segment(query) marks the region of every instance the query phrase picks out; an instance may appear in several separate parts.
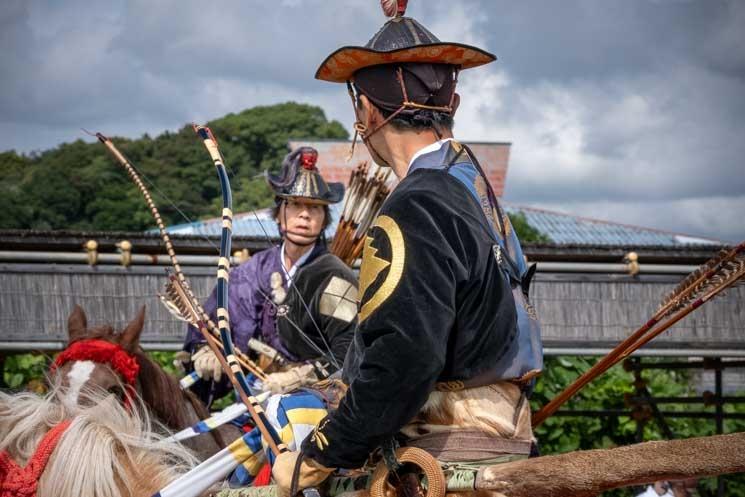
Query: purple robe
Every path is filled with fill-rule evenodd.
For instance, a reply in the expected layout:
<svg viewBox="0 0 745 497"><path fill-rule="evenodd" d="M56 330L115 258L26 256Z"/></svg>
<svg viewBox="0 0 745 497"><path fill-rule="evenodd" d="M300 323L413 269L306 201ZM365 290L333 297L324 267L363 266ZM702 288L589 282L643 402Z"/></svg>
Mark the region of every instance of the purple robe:
<svg viewBox="0 0 745 497"><path fill-rule="evenodd" d="M272 295L270 280L272 273L279 273L282 277L284 287L286 282L280 259L281 255L280 247L276 246L257 253L244 263L231 270L229 282L229 301L228 306L233 343L242 351L246 353L249 339L255 338L271 346L287 357L288 352L280 340L276 330L276 311L271 301ZM193 351L196 345L204 342L202 335L195 327L189 326L184 349ZM216 292L214 288L204 307L206 311L216 323Z"/></svg>

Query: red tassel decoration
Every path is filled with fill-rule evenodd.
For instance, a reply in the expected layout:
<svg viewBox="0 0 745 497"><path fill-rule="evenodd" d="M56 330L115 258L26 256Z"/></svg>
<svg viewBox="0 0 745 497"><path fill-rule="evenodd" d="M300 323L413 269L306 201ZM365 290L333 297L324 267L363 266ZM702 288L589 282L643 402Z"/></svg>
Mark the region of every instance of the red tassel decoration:
<svg viewBox="0 0 745 497"><path fill-rule="evenodd" d="M304 169L313 171L315 169L318 155L318 153L316 150L306 146L306 150L301 151L301 164Z"/></svg>
<svg viewBox="0 0 745 497"><path fill-rule="evenodd" d="M381 6L385 15L388 17L400 17L404 15L407 7L408 0L381 0Z"/></svg>

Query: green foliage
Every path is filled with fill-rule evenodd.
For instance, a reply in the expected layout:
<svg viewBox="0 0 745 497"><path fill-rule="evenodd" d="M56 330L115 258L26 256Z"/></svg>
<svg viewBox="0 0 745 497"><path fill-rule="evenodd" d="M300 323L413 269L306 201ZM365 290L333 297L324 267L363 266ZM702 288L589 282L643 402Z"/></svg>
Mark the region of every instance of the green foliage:
<svg viewBox="0 0 745 497"><path fill-rule="evenodd" d="M25 202L24 191L21 186L26 180L31 159L18 155L14 152L0 153L0 193L0 214L3 220L1 225L7 228L20 229L30 225L33 215L31 207Z"/></svg>
<svg viewBox="0 0 745 497"><path fill-rule="evenodd" d="M537 243L547 243L551 241L549 237L530 225L523 213L520 212L516 213L507 214L510 220L510 223L517 234L522 243L530 242Z"/></svg>
<svg viewBox="0 0 745 497"><path fill-rule="evenodd" d="M76 141L28 157L11 152L0 153L0 228L26 229L143 230L152 227L152 220L138 191L100 143ZM265 169L277 169L287 151L287 141L292 138L327 139L346 139L349 135L338 121L328 121L319 107L290 102L271 106L255 107L208 122L218 140L233 180L234 210L241 211L269 205L273 196L261 179L253 179ZM146 135L136 140L112 138L117 146L139 171L150 189L167 224L185 223L179 209L191 220L215 216L220 207L219 183L203 145L189 125L175 132L166 132L154 138Z"/></svg>
<svg viewBox="0 0 745 497"><path fill-rule="evenodd" d="M165 351L150 351L146 354L154 361L162 367L166 372L179 378L183 375L174 365L175 356L175 352Z"/></svg>
<svg viewBox="0 0 745 497"><path fill-rule="evenodd" d="M554 415L546 420L535 432L542 455L597 448L607 448L636 443L636 422L629 417L568 417ZM624 401L625 395L634 393L634 375L617 365L586 386L561 409L570 410L587 410L620 409L631 411ZM594 364L595 359L583 357L546 357L544 372L537 383L531 402L534 411L544 405L581 374ZM658 397L681 397L698 395L692 386L691 375L688 370L645 370L642 375L652 395ZM668 418L666 420L676 439L715 434L715 421L708 419ZM726 476L728 496L745 497L745 475ZM643 440L662 440L666 438L657 423L653 420L644 425ZM713 407L704 407L700 405L664 404L663 411L713 411ZM726 420L725 433L745 431L745 420ZM702 495L715 495L716 479L701 480ZM602 493L603 497L624 497L634 495L630 489ZM725 407L727 412L745 412L745 404L729 404ZM644 362L653 361L647 357Z"/></svg>
<svg viewBox="0 0 745 497"><path fill-rule="evenodd" d="M50 361L47 355L36 353L24 353L6 355L3 362L2 381L3 386L13 390L29 389L38 392L40 387L43 383Z"/></svg>

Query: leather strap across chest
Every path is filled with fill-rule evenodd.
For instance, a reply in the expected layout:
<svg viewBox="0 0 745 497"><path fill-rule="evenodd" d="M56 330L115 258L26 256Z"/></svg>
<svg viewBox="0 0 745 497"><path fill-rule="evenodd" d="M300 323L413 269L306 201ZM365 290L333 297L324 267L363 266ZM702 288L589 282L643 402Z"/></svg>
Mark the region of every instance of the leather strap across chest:
<svg viewBox="0 0 745 497"><path fill-rule="evenodd" d="M36 451L24 467L19 466L10 456L7 451L0 452L0 497L35 497L39 480L45 469L51 455L54 451L60 439L70 424L69 419L56 425L44 436Z"/></svg>

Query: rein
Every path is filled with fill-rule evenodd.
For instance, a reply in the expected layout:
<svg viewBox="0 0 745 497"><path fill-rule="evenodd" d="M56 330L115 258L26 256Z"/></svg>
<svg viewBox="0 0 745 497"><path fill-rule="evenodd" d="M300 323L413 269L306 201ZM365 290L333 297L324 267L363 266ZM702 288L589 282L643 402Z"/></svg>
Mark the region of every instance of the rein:
<svg viewBox="0 0 745 497"><path fill-rule="evenodd" d="M51 455L54 451L59 441L70 424L70 419L53 426L44 436L35 452L23 468L12 460L7 450L0 452L0 497L36 497L38 483Z"/></svg>

